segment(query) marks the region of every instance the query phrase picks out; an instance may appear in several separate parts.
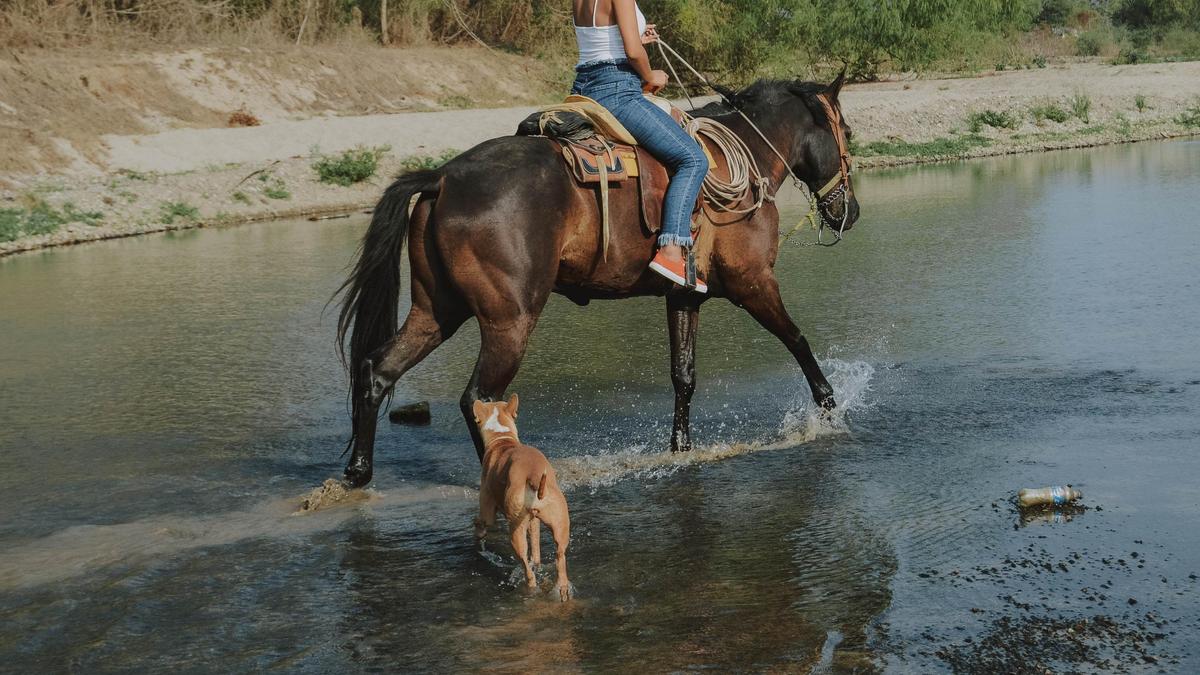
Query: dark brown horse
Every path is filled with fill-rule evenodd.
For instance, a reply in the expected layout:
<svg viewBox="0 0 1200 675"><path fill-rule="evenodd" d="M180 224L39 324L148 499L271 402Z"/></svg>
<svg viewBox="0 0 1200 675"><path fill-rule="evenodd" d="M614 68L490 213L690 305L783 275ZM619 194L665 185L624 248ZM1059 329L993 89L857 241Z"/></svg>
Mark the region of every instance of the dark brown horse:
<svg viewBox="0 0 1200 675"><path fill-rule="evenodd" d="M374 440L380 405L400 377L432 352L472 316L478 320L482 342L476 366L460 402L478 454L484 451L470 412L475 399L498 400L517 373L531 333L552 291L583 305L594 299L617 299L647 295L666 296L675 402L672 450L690 450L689 409L695 386L694 360L699 308L710 297L723 297L745 310L789 348L807 379L815 401L828 410L835 405L832 390L801 333L786 311L773 270L779 244L779 213L771 201L747 217L714 217L707 296L684 291L646 268L655 251L655 237L641 224L636 187L615 186L610 199L611 239L606 260L601 254L601 218L597 189L578 185L567 171L556 142L546 138L512 136L485 141L436 170L408 172L391 184L376 207L355 267L345 286L339 326L339 344L349 341L353 431L351 457L344 473L347 484L362 487L372 478ZM849 130L841 120L837 102L842 77L827 85L795 81L761 81L739 93L727 93L730 104L711 104L694 114L720 120L745 141L774 191L786 181L789 168L731 106L743 112L787 161L795 175L815 192L841 175L844 198L820 202L821 218L849 229L859 215L843 153ZM411 267L411 311L397 331L401 255L407 242Z"/></svg>

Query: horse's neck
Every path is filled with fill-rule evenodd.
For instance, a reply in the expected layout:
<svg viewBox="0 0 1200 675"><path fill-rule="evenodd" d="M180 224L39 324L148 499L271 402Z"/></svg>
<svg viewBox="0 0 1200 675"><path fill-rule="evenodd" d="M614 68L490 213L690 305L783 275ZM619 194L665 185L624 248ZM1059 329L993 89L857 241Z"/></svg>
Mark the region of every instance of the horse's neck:
<svg viewBox="0 0 1200 675"><path fill-rule="evenodd" d="M788 167L784 165L776 153L744 118L735 111L726 115L722 115L718 121L727 126L746 143L764 176L770 179L773 191L785 183L788 175ZM790 129L778 121L751 119L754 124L778 151L786 158L794 144L794 129Z"/></svg>

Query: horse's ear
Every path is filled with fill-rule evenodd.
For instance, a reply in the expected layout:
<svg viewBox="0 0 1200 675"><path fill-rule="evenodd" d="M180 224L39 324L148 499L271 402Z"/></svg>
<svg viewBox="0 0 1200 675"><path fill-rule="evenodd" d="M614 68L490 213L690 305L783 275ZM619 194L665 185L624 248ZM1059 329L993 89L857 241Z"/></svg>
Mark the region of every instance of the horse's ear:
<svg viewBox="0 0 1200 675"><path fill-rule="evenodd" d="M738 92L733 89L717 83L712 83L711 86L719 94L731 105L738 108Z"/></svg>
<svg viewBox="0 0 1200 675"><path fill-rule="evenodd" d="M507 408L510 415L512 415L514 419L517 417L517 413L519 402L519 398L515 392L510 398L507 404Z"/></svg>
<svg viewBox="0 0 1200 675"><path fill-rule="evenodd" d="M844 67L834 81L829 84L826 90L831 100L837 100L839 94L845 82L846 69Z"/></svg>
<svg viewBox="0 0 1200 675"><path fill-rule="evenodd" d="M479 400L475 400L473 406L473 413L476 423L482 422L483 414L485 407L483 401Z"/></svg>

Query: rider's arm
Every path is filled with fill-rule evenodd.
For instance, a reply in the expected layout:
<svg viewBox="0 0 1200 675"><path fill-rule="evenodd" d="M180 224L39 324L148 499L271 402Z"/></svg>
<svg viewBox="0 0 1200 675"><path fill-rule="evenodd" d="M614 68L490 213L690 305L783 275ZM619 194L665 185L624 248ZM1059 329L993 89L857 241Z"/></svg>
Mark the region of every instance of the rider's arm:
<svg viewBox="0 0 1200 675"><path fill-rule="evenodd" d="M647 52L642 42L642 36L638 29L635 0L613 0L613 9L615 13L616 21L623 40L625 51L631 65L644 82L650 82L653 73Z"/></svg>

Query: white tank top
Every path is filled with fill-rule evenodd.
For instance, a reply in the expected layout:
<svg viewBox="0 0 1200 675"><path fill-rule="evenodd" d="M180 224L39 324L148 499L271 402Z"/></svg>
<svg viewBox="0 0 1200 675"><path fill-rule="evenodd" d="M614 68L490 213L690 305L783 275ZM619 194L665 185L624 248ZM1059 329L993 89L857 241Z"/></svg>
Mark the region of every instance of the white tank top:
<svg viewBox="0 0 1200 675"><path fill-rule="evenodd" d="M579 60L577 65L583 65L597 61L628 59L624 46L623 39L618 25L595 26L596 16L599 0L593 0L592 26L574 26L579 50ZM639 34L644 33L648 22L640 9L635 2L635 8Z"/></svg>

